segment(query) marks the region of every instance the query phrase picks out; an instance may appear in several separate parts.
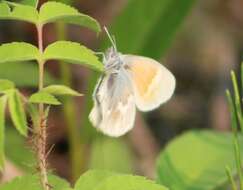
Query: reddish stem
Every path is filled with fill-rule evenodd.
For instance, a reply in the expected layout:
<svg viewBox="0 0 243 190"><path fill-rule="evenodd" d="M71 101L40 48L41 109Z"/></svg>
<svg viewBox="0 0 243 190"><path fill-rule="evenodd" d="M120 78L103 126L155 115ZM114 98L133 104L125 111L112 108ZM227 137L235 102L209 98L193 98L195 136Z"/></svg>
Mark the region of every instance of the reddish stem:
<svg viewBox="0 0 243 190"><path fill-rule="evenodd" d="M40 171L40 179L43 190L50 190L50 185L48 184L47 171L46 151L46 141L47 137L46 130L46 125L44 113L44 105L40 103L39 106L39 124L37 127L36 144L38 165L38 167ZM39 70L39 91L42 90L43 86L44 74L44 62L41 58L38 60ZM38 41L38 47L41 54L43 53L43 29L42 25L38 26L37 25Z"/></svg>

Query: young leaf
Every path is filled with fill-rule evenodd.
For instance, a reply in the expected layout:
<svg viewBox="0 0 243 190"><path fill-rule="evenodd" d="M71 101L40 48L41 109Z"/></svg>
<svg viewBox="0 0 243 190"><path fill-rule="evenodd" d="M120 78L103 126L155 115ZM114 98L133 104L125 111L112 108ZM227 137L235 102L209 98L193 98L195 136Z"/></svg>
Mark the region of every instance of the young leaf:
<svg viewBox="0 0 243 190"><path fill-rule="evenodd" d="M21 134L25 136L27 135L27 129L28 129L27 125L26 116L23 105L20 94L17 89L12 89L14 90L9 90L7 94L8 96L8 101L11 118L16 128L20 133Z"/></svg>
<svg viewBox="0 0 243 190"><path fill-rule="evenodd" d="M38 14L37 10L33 7L25 5L21 5L21 4L14 3L10 5L4 2L0 2L0 20L17 20L29 22L35 24L38 22ZM11 10L10 8L9 6L11 6Z"/></svg>
<svg viewBox="0 0 243 190"><path fill-rule="evenodd" d="M4 165L4 149L5 133L5 111L7 99L7 96L5 95L0 97L0 170L2 170Z"/></svg>
<svg viewBox="0 0 243 190"><path fill-rule="evenodd" d="M22 0L21 3L22 4L31 6L35 8L36 8L38 4L38 0Z"/></svg>
<svg viewBox="0 0 243 190"><path fill-rule="evenodd" d="M39 181L39 176L37 175L24 175L26 176L17 177L11 181L2 185L0 185L0 189L3 190L43 190ZM65 180L56 176L52 175L49 175L48 178L50 184L52 188L52 190L65 190L69 188L70 187L69 183Z"/></svg>
<svg viewBox="0 0 243 190"><path fill-rule="evenodd" d="M77 96L81 96L83 95L78 92L72 89L67 86L63 85L51 85L49 86L48 86L42 89L41 92L45 92L53 95L62 95Z"/></svg>
<svg viewBox="0 0 243 190"><path fill-rule="evenodd" d="M157 181L162 184L166 185L169 189L192 190L219 189L223 189L223 188L227 182L227 177L225 173L224 168L226 165L233 166L234 164L233 146L231 141L232 135L231 133L223 133L206 130L201 131L191 131L184 134L176 138L171 142L167 146L164 150L159 157L157 164ZM234 166L232 175L236 175L236 169ZM242 135L240 139L241 145L243 142ZM241 148L241 154L243 151Z"/></svg>
<svg viewBox="0 0 243 190"><path fill-rule="evenodd" d="M107 178L118 174L109 171L95 170L89 170L80 177L77 181L75 185L75 186L74 190L93 190L101 183L107 179Z"/></svg>
<svg viewBox="0 0 243 190"><path fill-rule="evenodd" d="M97 21L91 17L87 15L80 13L74 8L70 6L61 3L55 2L47 2L42 5L40 9L39 16L39 22L43 25L47 23L58 21L61 21L67 23L83 26L91 29L98 33L99 31L100 33L100 27Z"/></svg>
<svg viewBox="0 0 243 190"><path fill-rule="evenodd" d="M48 46L45 50L43 55L43 59L48 60L55 59L64 61L68 63L72 63L76 64L85 65L98 71L103 71L103 64L98 60L97 56L95 56L93 51L83 46L78 43L65 41L58 41Z"/></svg>
<svg viewBox="0 0 243 190"><path fill-rule="evenodd" d="M39 56L39 51L36 47L31 44L30 44L23 42L12 42L14 43L10 43L2 44L0 47L0 63L10 62L19 61L25 61L38 59L40 55Z"/></svg>
<svg viewBox="0 0 243 190"><path fill-rule="evenodd" d="M29 102L32 103L40 103L52 105L59 105L62 103L60 102L52 95L46 92L38 92L33 94L32 94L30 98L29 97Z"/></svg>
<svg viewBox="0 0 243 190"><path fill-rule="evenodd" d="M6 90L10 89L15 88L15 86L13 82L5 79L0 79L0 92Z"/></svg>
<svg viewBox="0 0 243 190"><path fill-rule="evenodd" d="M165 186L159 185L152 181L145 178L145 177L129 175L115 175L108 178L95 188L95 190L136 190L134 189L138 190L142 189L147 190L168 190ZM74 190L78 190L80 189L76 189Z"/></svg>
<svg viewBox="0 0 243 190"><path fill-rule="evenodd" d="M77 182L75 186L74 190L123 190L138 190L142 189L147 190L168 190L165 187L154 183L153 181L145 179L144 177L139 176L125 175L113 173L108 171L96 170L90 170L81 176Z"/></svg>

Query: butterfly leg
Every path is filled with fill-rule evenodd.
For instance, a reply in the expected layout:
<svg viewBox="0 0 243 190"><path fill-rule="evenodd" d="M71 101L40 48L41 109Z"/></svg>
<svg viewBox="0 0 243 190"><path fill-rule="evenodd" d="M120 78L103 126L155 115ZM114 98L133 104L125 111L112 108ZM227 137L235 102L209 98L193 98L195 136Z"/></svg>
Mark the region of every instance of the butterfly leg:
<svg viewBox="0 0 243 190"><path fill-rule="evenodd" d="M105 53L101 52L95 52L96 55L101 55L102 57L103 62L101 63L103 63L107 62L106 58Z"/></svg>

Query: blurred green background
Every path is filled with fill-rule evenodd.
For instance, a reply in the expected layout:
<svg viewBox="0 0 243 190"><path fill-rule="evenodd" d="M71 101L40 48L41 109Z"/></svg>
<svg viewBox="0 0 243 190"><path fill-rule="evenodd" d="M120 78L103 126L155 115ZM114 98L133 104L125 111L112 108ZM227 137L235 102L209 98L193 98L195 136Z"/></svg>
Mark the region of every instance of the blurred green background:
<svg viewBox="0 0 243 190"><path fill-rule="evenodd" d="M241 54L243 47L243 14L242 10L243 0L180 0L156 0L152 1L144 0L71 0L63 2L75 6L79 11L90 15L97 19L102 26L107 26L115 37L118 48L122 53L137 54L151 57L159 61L173 72L177 81L176 92L171 100L154 111L145 114L137 113L135 129L123 138L115 139L105 137L94 130L87 118L92 106L92 100L91 95L99 74L85 68L60 64L49 64L45 73L46 84L57 83L64 83L85 94L83 98L65 99L64 107L52 107L48 125L48 147L55 145L48 158L51 168L59 175L73 181L78 178L80 174L90 168L108 169L126 173L134 173L153 178L155 174L155 161L159 152L169 140L187 130L193 128L211 128L221 131L230 131L229 114L224 93L230 82L229 71L233 69L238 69L242 59ZM104 33L98 35L88 30L74 26L58 24L49 24L44 31L45 46L59 39L65 39L79 42L98 52L103 51L111 45ZM9 125L7 129L6 140L7 167L12 168L12 173L2 176L9 178L33 169L34 162L32 151L27 148L31 138L27 141L23 139ZM6 78L14 81L26 95L36 90L37 84L37 65L33 63L8 63L0 66L0 78ZM24 41L36 44L36 32L34 27L25 23L0 21L0 44L15 41Z"/></svg>

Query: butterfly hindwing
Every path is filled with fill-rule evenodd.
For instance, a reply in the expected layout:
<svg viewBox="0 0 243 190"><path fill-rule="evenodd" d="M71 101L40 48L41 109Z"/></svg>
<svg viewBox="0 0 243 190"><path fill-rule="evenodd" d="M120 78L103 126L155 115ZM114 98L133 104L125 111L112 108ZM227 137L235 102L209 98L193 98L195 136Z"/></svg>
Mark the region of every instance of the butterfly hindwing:
<svg viewBox="0 0 243 190"><path fill-rule="evenodd" d="M122 55L122 61L124 62L124 66L129 73L130 73L131 79L133 86L136 104L139 110L143 111L147 111L152 110L156 108L161 104L169 100L173 93L175 88L175 78L171 72L158 62L150 58L140 56L130 55Z"/></svg>

